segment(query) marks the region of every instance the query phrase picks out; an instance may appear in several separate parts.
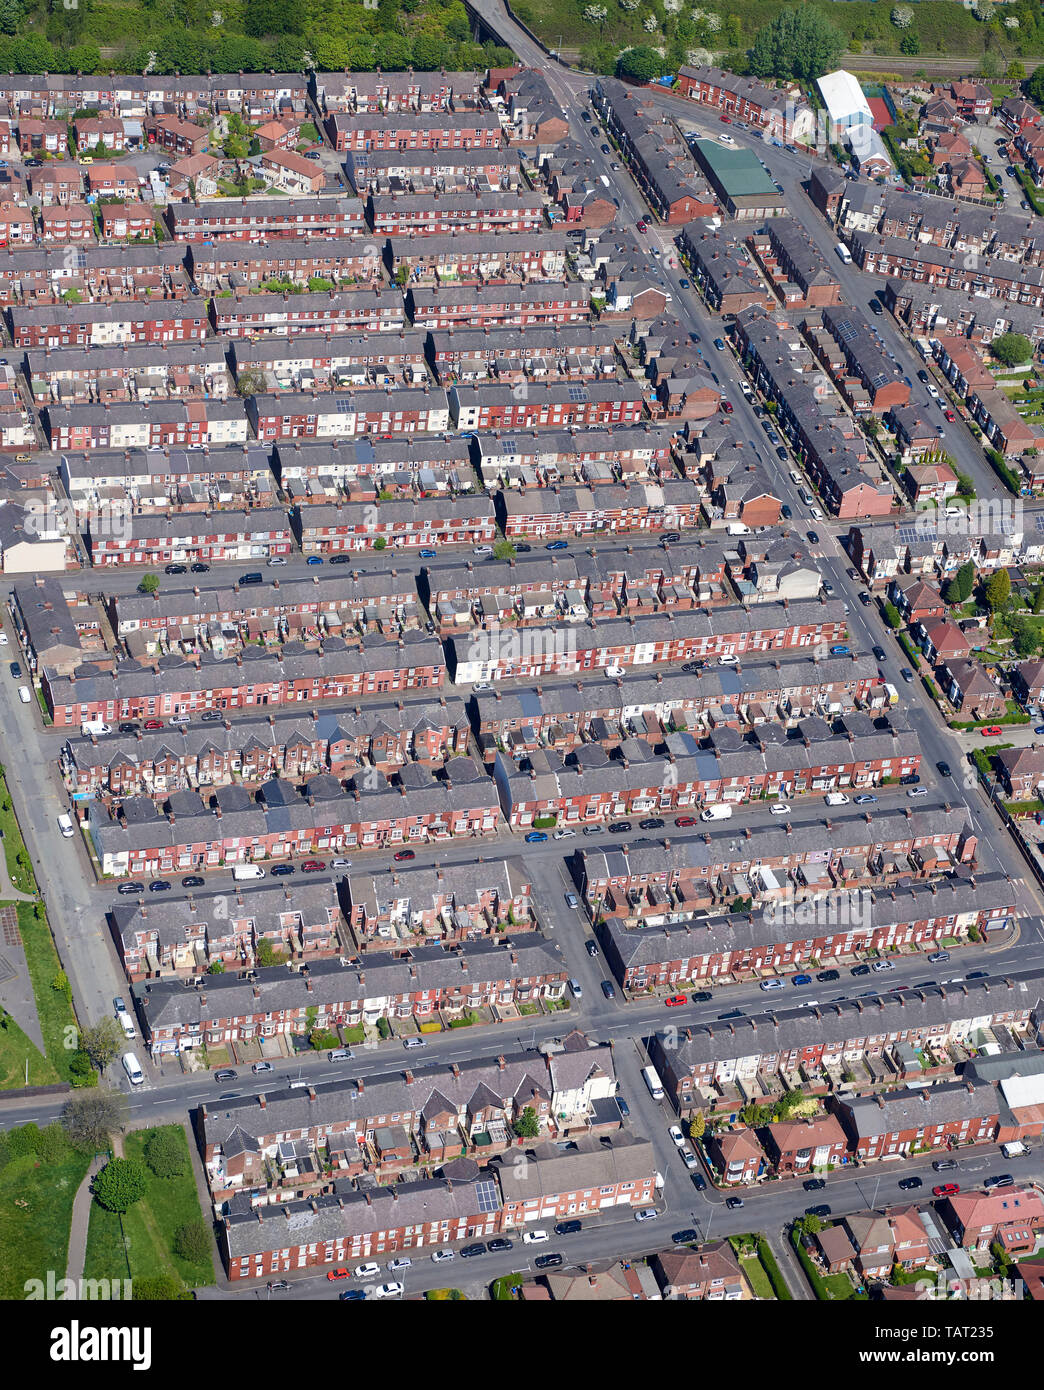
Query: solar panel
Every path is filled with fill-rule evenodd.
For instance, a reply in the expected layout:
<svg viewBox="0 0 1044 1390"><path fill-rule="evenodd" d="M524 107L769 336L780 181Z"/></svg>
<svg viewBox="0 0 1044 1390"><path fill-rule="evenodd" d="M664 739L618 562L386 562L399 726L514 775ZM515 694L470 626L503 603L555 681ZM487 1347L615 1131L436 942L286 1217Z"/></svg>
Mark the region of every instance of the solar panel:
<svg viewBox="0 0 1044 1390"><path fill-rule="evenodd" d="M491 1179L481 1179L474 1184L475 1193L479 1204L480 1213L490 1213L498 1211L501 1205L497 1192L496 1183Z"/></svg>
<svg viewBox="0 0 1044 1390"><path fill-rule="evenodd" d="M578 403L586 402L589 398L587 388L583 386L570 386L568 389L568 395L571 402Z"/></svg>
<svg viewBox="0 0 1044 1390"><path fill-rule="evenodd" d="M350 398L336 398L336 404L337 412L346 414L353 413L353 406Z"/></svg>
<svg viewBox="0 0 1044 1390"><path fill-rule="evenodd" d="M517 442L513 439L503 439L501 442L501 446L502 452L509 453L513 453L517 452Z"/></svg>

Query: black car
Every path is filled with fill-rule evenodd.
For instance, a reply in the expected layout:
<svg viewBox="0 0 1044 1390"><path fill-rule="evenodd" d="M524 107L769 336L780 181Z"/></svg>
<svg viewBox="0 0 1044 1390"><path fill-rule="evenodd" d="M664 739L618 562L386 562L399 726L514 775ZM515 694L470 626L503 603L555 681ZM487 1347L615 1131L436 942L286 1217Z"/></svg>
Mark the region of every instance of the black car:
<svg viewBox="0 0 1044 1390"><path fill-rule="evenodd" d="M664 543L677 543L681 541L680 533L671 531L673 532L664 532L660 539Z"/></svg>
<svg viewBox="0 0 1044 1390"><path fill-rule="evenodd" d="M182 564L167 564L164 571L168 575L179 575L187 573L187 567Z"/></svg>
<svg viewBox="0 0 1044 1390"><path fill-rule="evenodd" d="M158 880L149 884L149 891L154 893L168 891L172 886L170 882L165 880Z"/></svg>
<svg viewBox="0 0 1044 1390"><path fill-rule="evenodd" d="M851 973L854 976L867 976L870 972L870 967L864 963L852 968Z"/></svg>
<svg viewBox="0 0 1044 1390"><path fill-rule="evenodd" d="M189 566L190 572L198 574L210 572L210 565L202 562L195 562Z"/></svg>
<svg viewBox="0 0 1044 1390"><path fill-rule="evenodd" d="M734 1018L740 1018L744 1016L741 1010L735 1009L718 1016L718 1021L725 1021Z"/></svg>
<svg viewBox="0 0 1044 1390"><path fill-rule="evenodd" d="M603 143L600 148L602 153L608 155L611 153L610 147L606 144Z"/></svg>
<svg viewBox="0 0 1044 1390"><path fill-rule="evenodd" d="M204 877L196 875L190 875L185 877L181 881L181 886L189 888L201 887L205 885L205 881Z"/></svg>
<svg viewBox="0 0 1044 1390"><path fill-rule="evenodd" d="M922 1178L915 1176L910 1176L899 1181L898 1186L902 1191L918 1189L923 1186Z"/></svg>
<svg viewBox="0 0 1044 1390"><path fill-rule="evenodd" d="M563 1263L563 1256L555 1251L547 1254L537 1257L534 1262L535 1267L540 1269L560 1267Z"/></svg>
<svg viewBox="0 0 1044 1390"><path fill-rule="evenodd" d="M814 1216L820 1218L825 1218L831 1216L831 1209L829 1205L825 1204L820 1204L807 1208L805 1214L809 1216Z"/></svg>
<svg viewBox="0 0 1044 1390"><path fill-rule="evenodd" d="M639 828L643 830L656 830L664 827L664 821L660 818L653 817L644 819L639 822Z"/></svg>
<svg viewBox="0 0 1044 1390"><path fill-rule="evenodd" d="M588 955L593 958L597 957L598 951L597 944L593 941L588 941L586 944L586 950Z"/></svg>
<svg viewBox="0 0 1044 1390"><path fill-rule="evenodd" d="M129 734L137 733L140 728L140 724L133 722L123 722L118 725L118 730L120 733Z"/></svg>
<svg viewBox="0 0 1044 1390"><path fill-rule="evenodd" d="M557 1223L554 1227L555 1233L559 1235L568 1235L578 1233L582 1230L582 1221L573 1219Z"/></svg>
<svg viewBox="0 0 1044 1390"><path fill-rule="evenodd" d="M941 775L945 777L952 777L952 770L948 762L944 761L939 761L937 764L937 768Z"/></svg>
<svg viewBox="0 0 1044 1390"><path fill-rule="evenodd" d="M514 1248L514 1243L509 1239L502 1237L498 1237L488 1242L487 1249L492 1253L497 1253L509 1251Z"/></svg>
<svg viewBox="0 0 1044 1390"><path fill-rule="evenodd" d="M919 775L915 773L909 773L899 777L900 785L906 786L917 785L921 782Z"/></svg>
<svg viewBox="0 0 1044 1390"><path fill-rule="evenodd" d="M926 370L922 369L917 372L918 380L924 384L928 384L930 380L929 376Z"/></svg>
<svg viewBox="0 0 1044 1390"><path fill-rule="evenodd" d="M487 1253L487 1246L480 1242L460 1248L459 1254L461 1258L468 1258L481 1256Z"/></svg>
<svg viewBox="0 0 1044 1390"><path fill-rule="evenodd" d="M827 1184L823 1178L810 1178L803 1183L804 1190L809 1191L814 1191L823 1190Z"/></svg>
<svg viewBox="0 0 1044 1390"><path fill-rule="evenodd" d="M293 874L296 870L294 865L288 864L277 864L271 868L270 872L272 876L287 876Z"/></svg>
<svg viewBox="0 0 1044 1390"><path fill-rule="evenodd" d="M692 1182L697 1191L704 1191L706 1187L706 1182L702 1175L698 1173L692 1173Z"/></svg>
<svg viewBox="0 0 1044 1390"><path fill-rule="evenodd" d="M626 1100L622 1097L618 1095L615 1098L620 1114L625 1118L629 1117L630 1113L629 1106Z"/></svg>
<svg viewBox="0 0 1044 1390"><path fill-rule="evenodd" d="M697 991L690 996L693 1003L711 1002L713 998L712 992L707 991Z"/></svg>
<svg viewBox="0 0 1044 1390"><path fill-rule="evenodd" d="M203 711L200 716L201 721L208 722L213 722L221 720L223 716L221 712L216 710Z"/></svg>
<svg viewBox="0 0 1044 1390"><path fill-rule="evenodd" d="M988 977L989 973L987 970L977 970L969 972L966 976L967 980L979 979Z"/></svg>
<svg viewBox="0 0 1044 1390"><path fill-rule="evenodd" d="M886 660L886 654L883 648L876 644L872 649L872 653L875 659L880 662Z"/></svg>
<svg viewBox="0 0 1044 1390"><path fill-rule="evenodd" d="M872 601L870 595L865 591L861 591L858 596L860 603L864 606L870 606Z"/></svg>
<svg viewBox="0 0 1044 1390"><path fill-rule="evenodd" d="M792 510L788 504L781 504L781 515L784 519L788 520L792 519Z"/></svg>
<svg viewBox="0 0 1044 1390"><path fill-rule="evenodd" d="M631 822L627 821L612 822L608 828L611 833L619 834L629 832L632 828Z"/></svg>
<svg viewBox="0 0 1044 1390"><path fill-rule="evenodd" d="M145 892L145 885L140 882L128 882L117 885L117 892L123 895L137 894Z"/></svg>
<svg viewBox="0 0 1044 1390"><path fill-rule="evenodd" d="M518 553L529 553L532 551L532 547L529 543L519 542L513 542L515 551Z"/></svg>
<svg viewBox="0 0 1044 1390"><path fill-rule="evenodd" d="M354 557L348 554L337 554L329 557L329 564L343 564L350 563Z"/></svg>
<svg viewBox="0 0 1044 1390"><path fill-rule="evenodd" d="M356 1288L346 1290L339 1295L339 1301L361 1301L366 1299L366 1289Z"/></svg>
<svg viewBox="0 0 1044 1390"><path fill-rule="evenodd" d="M869 307L872 313L879 317L883 312L883 308L880 302L876 298L869 301Z"/></svg>
<svg viewBox="0 0 1044 1390"><path fill-rule="evenodd" d="M726 1207L730 1210L744 1207L743 1199L737 1196L730 1196L726 1201Z"/></svg>
<svg viewBox="0 0 1044 1390"><path fill-rule="evenodd" d="M828 969L817 973L816 978L818 982L833 982L840 979L840 972L835 969Z"/></svg>
<svg viewBox="0 0 1044 1390"><path fill-rule="evenodd" d="M608 981L602 981L601 985L601 989L605 998L609 1000L615 999L615 990L613 984Z"/></svg>
<svg viewBox="0 0 1044 1390"><path fill-rule="evenodd" d="M814 544L818 544L820 539L818 533L812 530L810 530L806 533L809 543Z"/></svg>
<svg viewBox="0 0 1044 1390"><path fill-rule="evenodd" d="M16 679L21 678L22 672L19 662L13 660L9 665L9 670L12 677Z"/></svg>
<svg viewBox="0 0 1044 1390"><path fill-rule="evenodd" d="M673 1244L693 1243L699 1240L698 1234L692 1227L672 1233L671 1239Z"/></svg>
<svg viewBox="0 0 1044 1390"><path fill-rule="evenodd" d="M683 673L693 675L699 675L704 667L701 662L687 662L682 665L681 669Z"/></svg>

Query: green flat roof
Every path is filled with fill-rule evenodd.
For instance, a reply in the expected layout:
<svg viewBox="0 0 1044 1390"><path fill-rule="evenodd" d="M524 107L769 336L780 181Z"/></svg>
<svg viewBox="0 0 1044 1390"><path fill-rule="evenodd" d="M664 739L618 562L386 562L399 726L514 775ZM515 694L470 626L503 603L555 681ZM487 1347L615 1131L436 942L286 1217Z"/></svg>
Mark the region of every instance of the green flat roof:
<svg viewBox="0 0 1044 1390"><path fill-rule="evenodd" d="M713 140L703 139L694 143L694 152L698 152L698 159L708 167L724 191L730 196L753 196L764 194L779 196L773 181L752 150L741 146L729 146Z"/></svg>

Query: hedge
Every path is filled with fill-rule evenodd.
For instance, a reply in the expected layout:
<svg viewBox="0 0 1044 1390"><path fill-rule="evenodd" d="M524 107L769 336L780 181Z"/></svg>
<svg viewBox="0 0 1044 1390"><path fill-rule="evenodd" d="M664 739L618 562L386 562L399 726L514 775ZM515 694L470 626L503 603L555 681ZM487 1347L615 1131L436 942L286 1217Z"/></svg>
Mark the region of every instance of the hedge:
<svg viewBox="0 0 1044 1390"><path fill-rule="evenodd" d="M793 1295L785 1281L769 1246L764 1237L759 1237L756 1248L758 1258L768 1277L778 1301L793 1301Z"/></svg>
<svg viewBox="0 0 1044 1390"><path fill-rule="evenodd" d="M984 450L986 458L993 470L1001 481L1014 495L1019 496L1021 492L1021 484L1015 473L1009 468L1000 452L992 447L988 447Z"/></svg>

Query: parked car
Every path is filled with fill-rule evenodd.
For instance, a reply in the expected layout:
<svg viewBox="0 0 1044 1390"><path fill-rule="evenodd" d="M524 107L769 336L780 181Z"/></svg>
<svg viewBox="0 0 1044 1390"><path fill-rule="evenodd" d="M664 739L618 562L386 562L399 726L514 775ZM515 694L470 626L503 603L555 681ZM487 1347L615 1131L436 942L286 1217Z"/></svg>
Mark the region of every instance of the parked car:
<svg viewBox="0 0 1044 1390"><path fill-rule="evenodd" d="M872 652L875 659L880 662L886 660L886 654L883 648L878 645L872 647Z"/></svg>
<svg viewBox="0 0 1044 1390"><path fill-rule="evenodd" d="M697 822L696 818L690 815L684 815L674 818L674 825L679 828L687 828L695 826Z"/></svg>
<svg viewBox="0 0 1044 1390"><path fill-rule="evenodd" d="M713 998L713 994L709 991L696 991L690 996L692 1003L700 1003L711 1002Z"/></svg>
<svg viewBox="0 0 1044 1390"><path fill-rule="evenodd" d="M620 821L611 823L608 828L610 833L619 834L627 833L631 831L632 825L630 821Z"/></svg>
<svg viewBox="0 0 1044 1390"><path fill-rule="evenodd" d="M534 1261L535 1267L540 1269L561 1267L563 1263L563 1256L556 1252L551 1252L537 1257Z"/></svg>
<svg viewBox="0 0 1044 1390"><path fill-rule="evenodd" d="M302 872L311 873L324 871L326 867L325 861L317 860L307 860L302 863L301 868Z"/></svg>
<svg viewBox="0 0 1044 1390"><path fill-rule="evenodd" d="M993 725L980 728L980 735L983 737L999 737L1003 735L1003 730L1001 726Z"/></svg>
<svg viewBox="0 0 1044 1390"><path fill-rule="evenodd" d="M296 866L289 864L277 864L271 868L270 873L274 876L287 876L296 872Z"/></svg>
<svg viewBox="0 0 1044 1390"><path fill-rule="evenodd" d="M953 1183L945 1183L933 1187L932 1192L934 1197L946 1197L956 1195L960 1192L960 1185Z"/></svg>
<svg viewBox="0 0 1044 1390"><path fill-rule="evenodd" d="M805 1215L821 1218L825 1218L831 1216L831 1209L829 1205L825 1204L819 1204L806 1208Z"/></svg>
<svg viewBox="0 0 1044 1390"><path fill-rule="evenodd" d="M580 1233L582 1229L582 1221L575 1219L571 1219L557 1223L554 1227L554 1232L559 1235L567 1235Z"/></svg>
<svg viewBox="0 0 1044 1390"><path fill-rule="evenodd" d="M661 1213L654 1208L642 1208L634 1211L634 1217L635 1221L642 1222L657 1218Z"/></svg>
<svg viewBox="0 0 1044 1390"><path fill-rule="evenodd" d="M337 1268L327 1271L327 1276L328 1281L334 1281L347 1279L351 1278L351 1273L349 1269L345 1268Z"/></svg>
<svg viewBox="0 0 1044 1390"><path fill-rule="evenodd" d="M412 860L416 858L415 852L411 850L403 850L396 853L393 857L395 862L403 862Z"/></svg>
<svg viewBox="0 0 1044 1390"><path fill-rule="evenodd" d="M737 1196L731 1196L726 1199L726 1204L727 1209L732 1210L742 1208L744 1204L743 1199Z"/></svg>
<svg viewBox="0 0 1044 1390"><path fill-rule="evenodd" d="M205 885L205 881L204 877L197 875L190 875L185 877L181 881L181 886L190 888L201 887Z"/></svg>
<svg viewBox="0 0 1044 1390"><path fill-rule="evenodd" d="M665 1002L666 1007L678 1007L682 1006L687 1002L685 995L678 994L668 997Z"/></svg>
<svg viewBox="0 0 1044 1390"><path fill-rule="evenodd" d="M770 814L779 817L789 816L791 813L791 808L787 803L777 802L770 807Z"/></svg>
<svg viewBox="0 0 1044 1390"><path fill-rule="evenodd" d="M445 1249L433 1252L431 1256L431 1261L437 1264L447 1262L453 1260L457 1253L451 1249Z"/></svg>
<svg viewBox="0 0 1044 1390"><path fill-rule="evenodd" d="M864 793L857 796L854 800L854 804L859 805L875 804L878 799L874 794Z"/></svg>
<svg viewBox="0 0 1044 1390"><path fill-rule="evenodd" d="M149 884L149 891L153 893L165 892L170 890L172 886L170 882L166 880L156 880Z"/></svg>
<svg viewBox="0 0 1044 1390"><path fill-rule="evenodd" d="M378 1286L374 1291L373 1295L375 1299L384 1299L396 1297L400 1297L404 1292L404 1284L397 1281L393 1281Z"/></svg>
<svg viewBox="0 0 1044 1390"><path fill-rule="evenodd" d="M656 830L664 827L664 821L660 818L654 817L641 820L638 827L643 830Z"/></svg>
<svg viewBox="0 0 1044 1390"><path fill-rule="evenodd" d="M817 973L816 978L818 982L834 982L841 978L839 970L833 969L827 969Z"/></svg>
<svg viewBox="0 0 1044 1390"><path fill-rule="evenodd" d="M122 895L131 895L145 892L145 884L135 881L122 883L117 886L117 892Z"/></svg>
<svg viewBox="0 0 1044 1390"><path fill-rule="evenodd" d="M238 1073L233 1069L228 1068L219 1070L214 1073L214 1078L215 1082L220 1083L238 1080Z"/></svg>
<svg viewBox="0 0 1044 1390"><path fill-rule="evenodd" d="M958 1163L955 1159L946 1158L933 1161L932 1167L936 1172L955 1170L958 1168Z"/></svg>
<svg viewBox="0 0 1044 1390"><path fill-rule="evenodd" d="M772 978L761 981L760 986L761 990L766 992L780 990L785 988L784 982L777 978Z"/></svg>
<svg viewBox="0 0 1044 1390"><path fill-rule="evenodd" d="M514 1244L511 1240L504 1237L496 1237L488 1242L487 1249L492 1253L499 1253L509 1251L514 1248Z"/></svg>
<svg viewBox="0 0 1044 1390"><path fill-rule="evenodd" d="M254 1062L251 1066L251 1070L253 1074L264 1074L274 1072L274 1066L270 1061L264 1060Z"/></svg>
<svg viewBox="0 0 1044 1390"><path fill-rule="evenodd" d="M826 1181L822 1178L813 1177L808 1179L803 1182L803 1187L805 1191L814 1191L823 1190L826 1186Z"/></svg>
<svg viewBox="0 0 1044 1390"><path fill-rule="evenodd" d="M525 838L525 842L531 844L548 842L548 835L544 832L534 831L526 834Z"/></svg>
<svg viewBox="0 0 1044 1390"><path fill-rule="evenodd" d="M479 1257L487 1253L487 1249L485 1243L477 1242L460 1248L459 1254L461 1258L468 1258Z"/></svg>
<svg viewBox="0 0 1044 1390"><path fill-rule="evenodd" d="M905 1191L918 1189L923 1186L923 1182L921 1178L917 1176L910 1176L899 1181L898 1186L900 1189Z"/></svg>

